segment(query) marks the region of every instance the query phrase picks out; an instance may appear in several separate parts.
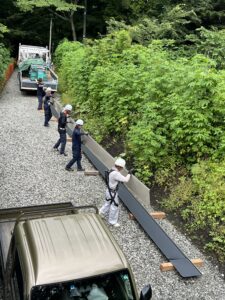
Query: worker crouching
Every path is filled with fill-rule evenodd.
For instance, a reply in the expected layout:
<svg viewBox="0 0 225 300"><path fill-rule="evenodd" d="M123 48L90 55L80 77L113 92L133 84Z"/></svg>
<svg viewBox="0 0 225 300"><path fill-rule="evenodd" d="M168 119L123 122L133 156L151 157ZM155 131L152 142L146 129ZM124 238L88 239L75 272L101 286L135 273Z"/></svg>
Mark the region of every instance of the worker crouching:
<svg viewBox="0 0 225 300"><path fill-rule="evenodd" d="M60 114L58 121L58 125L59 139L55 145L54 145L53 149L58 150L58 148L60 145L61 143L60 151L59 151L61 155L67 156L66 152L65 154L66 140L66 126L68 122L67 119L69 116L72 110L72 106L69 104L67 104L64 108L62 112Z"/></svg>
<svg viewBox="0 0 225 300"><path fill-rule="evenodd" d="M118 193L119 183L122 182L128 182L130 179L131 174L124 176L120 173L124 168L126 163L124 159L120 158L119 158L115 161L115 165L109 172L109 177L107 181L107 187L105 197L105 202L103 206L101 207L99 211L100 215L104 216L108 213L108 220L109 224L114 225L112 226L118 227L120 226L118 222L119 212L119 200Z"/></svg>

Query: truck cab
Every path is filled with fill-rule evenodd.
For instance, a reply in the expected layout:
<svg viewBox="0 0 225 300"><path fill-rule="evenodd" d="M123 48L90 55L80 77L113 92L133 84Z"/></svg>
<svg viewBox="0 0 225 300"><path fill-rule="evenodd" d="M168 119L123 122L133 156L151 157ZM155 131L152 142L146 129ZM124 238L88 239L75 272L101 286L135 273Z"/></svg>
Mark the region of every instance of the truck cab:
<svg viewBox="0 0 225 300"><path fill-rule="evenodd" d="M12 212L3 223L0 210L1 258L2 271L4 286L4 300L10 294L11 300L52 300L56 299L97 300L149 300L151 296L151 286L144 287L139 298L131 269L123 253L100 217L95 207L73 207L71 203L66 207L45 207L27 208L18 214L12 218ZM6 231L7 224L11 224Z"/></svg>

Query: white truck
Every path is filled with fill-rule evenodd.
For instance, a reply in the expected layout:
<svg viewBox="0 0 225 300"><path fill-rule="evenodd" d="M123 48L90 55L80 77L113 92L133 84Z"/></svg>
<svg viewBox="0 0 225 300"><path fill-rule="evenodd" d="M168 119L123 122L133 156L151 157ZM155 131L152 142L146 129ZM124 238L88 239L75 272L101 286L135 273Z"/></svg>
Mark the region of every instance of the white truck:
<svg viewBox="0 0 225 300"><path fill-rule="evenodd" d="M37 86L36 81L37 79L41 78L43 82L45 87L51 87L52 91L57 91L58 82L58 78L54 71L52 70L51 65L50 55L48 49L44 47L27 45L21 45L20 43L18 54L18 76L19 80L20 90L37 90Z"/></svg>

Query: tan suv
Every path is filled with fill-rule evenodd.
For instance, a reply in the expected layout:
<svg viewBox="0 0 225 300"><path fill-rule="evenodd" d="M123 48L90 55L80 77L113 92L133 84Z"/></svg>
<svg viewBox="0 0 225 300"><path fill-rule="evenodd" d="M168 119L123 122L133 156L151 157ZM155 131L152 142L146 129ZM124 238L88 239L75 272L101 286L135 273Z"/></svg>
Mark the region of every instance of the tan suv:
<svg viewBox="0 0 225 300"><path fill-rule="evenodd" d="M151 296L151 287L147 286L142 291L139 298L131 269L123 253L97 213L90 212L91 207L84 207L90 211L85 212L69 203L67 208L65 204L32 207L26 208L19 211L15 209L0 211L1 257L2 272L4 284L4 299L22 300L51 300L55 299L98 300L149 300Z"/></svg>

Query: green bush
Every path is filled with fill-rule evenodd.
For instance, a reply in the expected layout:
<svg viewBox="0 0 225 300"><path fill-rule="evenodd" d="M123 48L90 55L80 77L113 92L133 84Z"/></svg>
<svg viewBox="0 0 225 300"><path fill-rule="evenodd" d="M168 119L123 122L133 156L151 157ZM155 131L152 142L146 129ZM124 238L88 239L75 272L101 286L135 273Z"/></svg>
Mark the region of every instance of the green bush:
<svg viewBox="0 0 225 300"><path fill-rule="evenodd" d="M164 202L164 206L170 211L175 212L183 218L185 222L185 226L189 231L189 232L198 236L202 231L205 242L205 247L215 252L220 261L225 261L225 183L224 179L225 169L225 159L219 162L207 161L202 161L192 167L191 172L192 177L181 177L177 185L172 190L171 194Z"/></svg>
<svg viewBox="0 0 225 300"><path fill-rule="evenodd" d="M213 28L213 30L208 30L203 27L202 27L196 30L196 34L191 34L187 37L193 44L194 42L194 47L192 47L196 52L201 53L210 58L215 60L218 69L224 69L225 65L224 61L225 61L224 45L225 43L225 29L219 30L217 28Z"/></svg>
<svg viewBox="0 0 225 300"><path fill-rule="evenodd" d="M5 72L7 68L10 61L10 54L8 50L6 49L4 45L0 43L0 90L3 86L5 81Z"/></svg>
<svg viewBox="0 0 225 300"><path fill-rule="evenodd" d="M0 79L3 79L5 75L5 71L7 68L10 61L10 55L9 51L5 48L3 44L0 44Z"/></svg>
<svg viewBox="0 0 225 300"><path fill-rule="evenodd" d="M129 155L134 161L134 165L139 165L139 169L147 165L147 174L151 175L153 170L158 167L172 155L177 160L181 159L186 163L194 163L203 158L223 155L224 143L223 132L225 128L223 118L225 110L224 88L221 83L224 79L224 72L215 70L215 63L202 55L197 55L189 59L183 57L175 59L156 41L148 47L130 44L130 40L124 31L96 42L92 45L83 46L79 43L65 42L60 45L56 52L56 62L59 67L60 85L62 91L69 95L78 113L87 119L87 126L100 142L106 135L124 139ZM148 176L144 175L145 179L148 180Z"/></svg>

